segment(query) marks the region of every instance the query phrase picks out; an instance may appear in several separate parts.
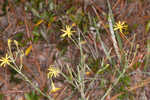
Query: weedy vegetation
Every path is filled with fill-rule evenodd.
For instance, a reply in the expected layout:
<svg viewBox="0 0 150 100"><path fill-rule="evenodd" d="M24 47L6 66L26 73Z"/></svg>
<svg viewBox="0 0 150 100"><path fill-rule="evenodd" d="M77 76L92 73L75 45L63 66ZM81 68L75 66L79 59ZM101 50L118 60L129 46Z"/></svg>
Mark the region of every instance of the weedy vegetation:
<svg viewBox="0 0 150 100"><path fill-rule="evenodd" d="M150 14L149 10L150 4L149 0L73 0L6 0L2 0L0 3L0 42L0 65L0 100L79 100L149 100L150 86L150 67Z"/></svg>

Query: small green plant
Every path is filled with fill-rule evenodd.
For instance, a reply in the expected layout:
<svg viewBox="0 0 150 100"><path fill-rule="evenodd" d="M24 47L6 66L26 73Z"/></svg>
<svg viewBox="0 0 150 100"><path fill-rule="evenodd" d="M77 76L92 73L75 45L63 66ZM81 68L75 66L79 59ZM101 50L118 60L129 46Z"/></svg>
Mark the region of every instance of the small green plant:
<svg viewBox="0 0 150 100"><path fill-rule="evenodd" d="M30 93L26 93L25 95L25 99L28 100L39 100L39 96L33 91Z"/></svg>

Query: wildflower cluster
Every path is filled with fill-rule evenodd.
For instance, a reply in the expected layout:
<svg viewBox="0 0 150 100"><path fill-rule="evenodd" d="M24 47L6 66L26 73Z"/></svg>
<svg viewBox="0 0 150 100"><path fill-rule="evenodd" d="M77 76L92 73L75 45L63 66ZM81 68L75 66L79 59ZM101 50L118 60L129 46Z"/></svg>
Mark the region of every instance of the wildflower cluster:
<svg viewBox="0 0 150 100"><path fill-rule="evenodd" d="M56 77L59 75L60 71L59 69L52 66L51 65L48 69L48 71L49 71L47 75L49 77L47 78L52 78L53 76Z"/></svg>
<svg viewBox="0 0 150 100"><path fill-rule="evenodd" d="M48 69L49 73L48 71L47 76L50 80L51 78L51 89L50 93L54 93L61 89L62 88L56 88L53 81L52 80L53 77L57 78L55 77L59 76L60 72L60 70L56 67L55 67L52 65L50 65Z"/></svg>
<svg viewBox="0 0 150 100"><path fill-rule="evenodd" d="M1 68L2 66L5 67L7 65L11 65L11 61L12 63L16 63L14 62L19 54L20 57L20 59L21 61L20 61L22 65L22 58L24 56L24 52L23 51L19 49L18 43L19 42L15 40L13 41L10 39L8 39L8 52L5 57L1 57L0 61L1 63L0 64ZM14 56L11 49L12 49L11 46L12 42L16 45L17 51L14 53L17 55Z"/></svg>
<svg viewBox="0 0 150 100"><path fill-rule="evenodd" d="M30 79L23 73L22 74L22 70L23 64L22 64L24 53L24 51L23 50L19 48L19 44L18 41L14 40L8 39L8 51L5 57L2 57L0 60L1 64L0 62L0 66L4 66L4 68L7 64L8 65L14 70L17 72L18 72L19 75L27 82L36 90L44 96L48 97L49 98L51 97L47 95L42 92L38 87L34 86L34 85ZM12 47L11 49L12 43L14 43L17 49L16 51L12 52ZM18 56L20 60L20 65L16 64L16 60Z"/></svg>

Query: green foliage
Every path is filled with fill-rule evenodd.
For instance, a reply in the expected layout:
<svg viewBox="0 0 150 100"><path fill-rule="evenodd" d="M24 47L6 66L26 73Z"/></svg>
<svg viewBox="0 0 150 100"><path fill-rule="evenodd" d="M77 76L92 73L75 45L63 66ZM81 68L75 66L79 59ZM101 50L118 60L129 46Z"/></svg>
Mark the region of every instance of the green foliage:
<svg viewBox="0 0 150 100"><path fill-rule="evenodd" d="M100 84L100 88L105 88L107 80L106 80L103 78L102 77Z"/></svg>
<svg viewBox="0 0 150 100"><path fill-rule="evenodd" d="M146 33L149 32L150 28L150 20L149 20L146 25Z"/></svg>
<svg viewBox="0 0 150 100"><path fill-rule="evenodd" d="M138 26L138 24L133 24L132 29L130 28L128 29L132 30L136 29Z"/></svg>
<svg viewBox="0 0 150 100"><path fill-rule="evenodd" d="M15 82L13 83L19 84L22 80L16 77L18 73L14 70L9 68L9 69L11 73L10 82Z"/></svg>
<svg viewBox="0 0 150 100"><path fill-rule="evenodd" d="M33 91L30 93L26 93L25 95L25 99L28 100L39 100L40 97Z"/></svg>
<svg viewBox="0 0 150 100"><path fill-rule="evenodd" d="M62 40L64 41L59 42L59 45L58 43L56 47L59 51L60 49L60 55L63 56L67 50L67 48L69 45L68 41L66 40Z"/></svg>
<svg viewBox="0 0 150 100"><path fill-rule="evenodd" d="M91 68L93 72L97 72L99 70L100 66L100 59L99 58L95 60L96 59L90 58L88 60L90 68Z"/></svg>
<svg viewBox="0 0 150 100"><path fill-rule="evenodd" d="M36 9L32 8L31 9L32 12L35 16L40 17L40 15L38 11Z"/></svg>
<svg viewBox="0 0 150 100"><path fill-rule="evenodd" d="M2 4L4 5L0 5L2 6L1 10L4 12L1 14L0 15L1 16L5 15L7 13L7 9L6 11L8 4L8 0L4 0L6 1Z"/></svg>
<svg viewBox="0 0 150 100"><path fill-rule="evenodd" d="M140 68L141 62L137 61L139 62L136 62L133 66L134 69L137 69L139 66Z"/></svg>
<svg viewBox="0 0 150 100"><path fill-rule="evenodd" d="M89 23L87 15L84 13L82 9L77 9L77 10L75 14L70 14L69 16L73 23L74 22L82 31L83 29L83 33L86 32L87 32ZM74 10L73 7L72 9Z"/></svg>
<svg viewBox="0 0 150 100"><path fill-rule="evenodd" d="M123 100L127 98L126 97L130 96L126 93L127 94L123 94L119 96L118 97L119 100Z"/></svg>
<svg viewBox="0 0 150 100"><path fill-rule="evenodd" d="M23 40L24 34L25 33L18 33L14 35L14 39L18 41L19 42L21 42Z"/></svg>
<svg viewBox="0 0 150 100"><path fill-rule="evenodd" d="M0 100L4 100L4 94L0 94Z"/></svg>
<svg viewBox="0 0 150 100"><path fill-rule="evenodd" d="M40 33L38 31L38 27L35 27L33 31L32 30L33 38L33 42L37 42L41 37Z"/></svg>

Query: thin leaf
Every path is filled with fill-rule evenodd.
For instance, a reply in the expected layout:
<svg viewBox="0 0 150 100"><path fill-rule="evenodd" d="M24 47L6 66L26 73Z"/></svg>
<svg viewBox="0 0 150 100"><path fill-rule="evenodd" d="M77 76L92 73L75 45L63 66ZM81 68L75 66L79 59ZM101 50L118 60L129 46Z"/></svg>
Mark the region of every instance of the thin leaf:
<svg viewBox="0 0 150 100"><path fill-rule="evenodd" d="M40 15L36 9L32 8L31 10L34 15L38 17L40 17Z"/></svg>

